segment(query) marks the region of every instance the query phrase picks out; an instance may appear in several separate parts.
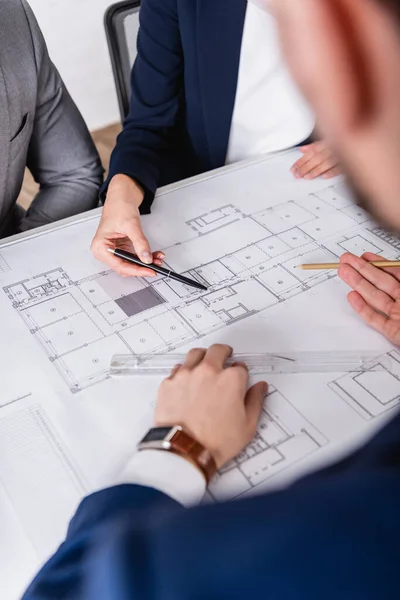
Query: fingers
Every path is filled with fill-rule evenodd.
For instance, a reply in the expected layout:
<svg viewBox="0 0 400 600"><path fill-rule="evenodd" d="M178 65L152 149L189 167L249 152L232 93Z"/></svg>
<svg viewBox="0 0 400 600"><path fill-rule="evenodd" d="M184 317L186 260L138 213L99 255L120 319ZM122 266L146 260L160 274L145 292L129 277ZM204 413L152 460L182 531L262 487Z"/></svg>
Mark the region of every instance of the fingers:
<svg viewBox="0 0 400 600"><path fill-rule="evenodd" d="M233 364L232 362L231 368L240 368L246 371L247 375L248 373L248 369L247 365L243 362L234 362Z"/></svg>
<svg viewBox="0 0 400 600"><path fill-rule="evenodd" d="M232 364L230 368L226 370L226 374L228 375L236 390L241 394L242 400L245 396L249 380L249 373L248 368L246 364L242 362L236 362ZM233 374L234 378L232 379Z"/></svg>
<svg viewBox="0 0 400 600"><path fill-rule="evenodd" d="M182 365L180 364L176 364L171 371L170 376L167 378L170 380L174 379L175 376L182 367Z"/></svg>
<svg viewBox="0 0 400 600"><path fill-rule="evenodd" d="M127 225L125 230L127 235L132 243L135 253L137 254L141 261L147 264L151 264L153 259L153 255L150 249L149 243L143 233L141 225L140 217L138 212L137 217L132 218Z"/></svg>
<svg viewBox="0 0 400 600"><path fill-rule="evenodd" d="M210 365L219 370L223 369L227 360L232 354L233 350L230 346L226 345L219 344L215 344L208 349L204 358L204 362Z"/></svg>
<svg viewBox="0 0 400 600"><path fill-rule="evenodd" d="M255 431L259 420L264 401L265 396L268 390L268 386L266 382L260 382L255 385L251 388L248 391L245 398L245 403L248 422L249 429L251 438L253 436Z"/></svg>
<svg viewBox="0 0 400 600"><path fill-rule="evenodd" d="M153 270L128 263L110 253L109 249L119 248L131 252L133 251L131 240L127 237L116 234L107 236L99 229L92 243L91 250L96 259L107 265L120 275L124 277L155 277L156 273ZM165 256L164 252L158 251L152 255L152 262L162 267Z"/></svg>
<svg viewBox="0 0 400 600"><path fill-rule="evenodd" d="M221 344L216 344L207 349L198 349L198 348L190 350L187 355L183 365L187 369L193 369L201 363L205 363L211 366L216 370L223 370L228 359L232 354L232 349L230 346ZM235 369L245 375L245 380L244 385L246 385L248 378L248 373L247 366L242 363L234 363L230 369Z"/></svg>
<svg viewBox="0 0 400 600"><path fill-rule="evenodd" d="M384 257L370 253L367 252L362 255L363 259L369 262L386 260ZM379 269L391 275L397 279L400 280L400 269L398 268L385 268L383 269Z"/></svg>
<svg viewBox="0 0 400 600"><path fill-rule="evenodd" d="M341 257L341 265L339 269L339 276L355 290L348 295L349 304L362 319L375 330L382 334L393 343L397 345L400 341L400 303L396 300L400 300L400 282L385 270L374 267L365 260L378 260L383 258L367 252L361 259L351 254L347 254Z"/></svg>
<svg viewBox="0 0 400 600"><path fill-rule="evenodd" d="M118 260L118 264L113 268L116 272L124 277L154 277L158 275L154 270L147 268L134 265L123 260L117 257L113 257ZM152 262L158 266L162 266L166 255L162 252L158 251L153 254ZM118 242L116 247L132 252L130 241L128 247L126 244L122 244ZM112 258L112 254L108 253Z"/></svg>
<svg viewBox="0 0 400 600"><path fill-rule="evenodd" d="M377 261L386 260L385 258L379 255L374 254L374 253L367 252L362 255L362 258L365 258L363 259L370 262ZM346 253L342 256L347 259L347 258L350 254L351 257L353 255L350 253Z"/></svg>
<svg viewBox="0 0 400 600"><path fill-rule="evenodd" d="M321 177L324 179L330 179L338 176L342 174L341 168L336 166L336 167L330 169L324 173L323 173Z"/></svg>
<svg viewBox="0 0 400 600"><path fill-rule="evenodd" d="M96 234L92 243L92 252L96 258L109 266L122 276L127 277L139 276L146 277L153 277L157 275L153 270L128 263L112 255L108 250L118 248L131 252L134 251L143 262L148 265L155 264L161 266L165 257L164 253L159 251L152 254L147 240L143 233L138 207L143 199L143 191L138 188L137 183L125 176L115 176L110 185L99 226Z"/></svg>
<svg viewBox="0 0 400 600"><path fill-rule="evenodd" d="M385 336L390 340L395 341L394 335L397 333L398 326L396 326L396 331L392 332L391 329L393 326L387 318L370 307L360 294L353 291L348 296L348 301L350 305L357 314L359 314L366 323L375 330Z"/></svg>
<svg viewBox="0 0 400 600"><path fill-rule="evenodd" d="M316 152L315 149L310 149L309 151L305 151L303 156L294 166L294 173L296 177L303 177L310 172L313 168L317 167L320 163L330 158L330 152L326 149L322 149Z"/></svg>
<svg viewBox="0 0 400 600"><path fill-rule="evenodd" d="M359 294L368 305L374 309L379 311L385 315L390 316L394 302L393 299L369 282L357 271L348 265L343 265L340 269L340 278L346 283L355 291Z"/></svg>
<svg viewBox="0 0 400 600"><path fill-rule="evenodd" d="M115 241L105 239L96 236L92 243L92 251L95 258L108 266L123 277L155 277L156 273L150 269L137 266L124 261L108 251L109 248L115 248L116 244Z"/></svg>
<svg viewBox="0 0 400 600"><path fill-rule="evenodd" d="M320 176L332 169L337 168L337 162L331 152L322 142L318 142L318 143L310 145L309 150L304 150L304 156L293 166L292 171L293 175L297 178L302 178L310 180Z"/></svg>
<svg viewBox="0 0 400 600"><path fill-rule="evenodd" d="M157 265L162 266L163 263L165 258L165 253L160 251L157 251L153 253L153 258L152 262Z"/></svg>
<svg viewBox="0 0 400 600"><path fill-rule="evenodd" d="M325 145L321 142L316 142L305 146L300 149L303 155L292 167L291 171L296 177L300 177L303 170L305 166L310 160L316 156L321 154L321 152L327 152Z"/></svg>
<svg viewBox="0 0 400 600"><path fill-rule="evenodd" d="M155 277L156 274L153 270L141 267L128 263L117 257L112 255L111 253L107 252L107 254L112 258L102 261L108 265L116 272L121 276L126 278L131 277Z"/></svg>
<svg viewBox="0 0 400 600"><path fill-rule="evenodd" d="M329 171L337 167L336 161L332 156L327 159L323 160L320 163L317 156L315 162L317 163L315 167L312 166L312 161L305 166L310 170L302 177L307 180L311 180L323 175Z"/></svg>
<svg viewBox="0 0 400 600"><path fill-rule="evenodd" d="M137 266L129 263L117 257L114 257L109 253L111 257L116 259L116 262L112 261L108 261L107 264L116 272L121 276L125 278L134 277L143 277L147 278L149 277L153 278L158 275L152 270L147 268Z"/></svg>
<svg viewBox="0 0 400 600"><path fill-rule="evenodd" d="M206 349L200 349L196 348L189 351L186 357L184 362L183 367L187 369L192 369L196 367L204 358L206 354Z"/></svg>
<svg viewBox="0 0 400 600"><path fill-rule="evenodd" d="M375 308L382 311L389 316L393 300L400 300L400 282L390 274L379 268L373 266L368 261L348 253L342 256L340 260L341 264L338 274L347 284L362 295L365 300Z"/></svg>

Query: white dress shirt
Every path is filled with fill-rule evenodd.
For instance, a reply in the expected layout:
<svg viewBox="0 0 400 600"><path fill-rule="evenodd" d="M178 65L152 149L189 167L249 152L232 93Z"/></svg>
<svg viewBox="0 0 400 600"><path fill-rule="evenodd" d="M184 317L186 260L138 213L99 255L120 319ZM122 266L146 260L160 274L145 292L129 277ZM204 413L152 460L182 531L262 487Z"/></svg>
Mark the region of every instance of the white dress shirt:
<svg viewBox="0 0 400 600"><path fill-rule="evenodd" d="M147 449L136 453L116 479L115 484L135 484L153 488L164 493L186 507L199 504L202 500L206 490L206 482L202 473L189 461L168 451Z"/></svg>
<svg viewBox="0 0 400 600"><path fill-rule="evenodd" d="M284 150L295 146L306 140L311 134L315 126L315 117L293 81L285 64L280 46L275 18L268 9L268 2L264 0L262 9L249 1L248 5L242 42L237 91L226 161L228 164L263 154Z"/></svg>
<svg viewBox="0 0 400 600"><path fill-rule="evenodd" d="M292 81L284 64L279 45L275 21L271 13L249 3L244 27L237 92L227 156L227 164L262 154L282 150L295 146L310 136L315 126L314 116ZM168 495L186 507L201 502L206 490L205 479L199 470L185 459L165 451L144 450L135 454L115 483L131 483L154 488Z"/></svg>

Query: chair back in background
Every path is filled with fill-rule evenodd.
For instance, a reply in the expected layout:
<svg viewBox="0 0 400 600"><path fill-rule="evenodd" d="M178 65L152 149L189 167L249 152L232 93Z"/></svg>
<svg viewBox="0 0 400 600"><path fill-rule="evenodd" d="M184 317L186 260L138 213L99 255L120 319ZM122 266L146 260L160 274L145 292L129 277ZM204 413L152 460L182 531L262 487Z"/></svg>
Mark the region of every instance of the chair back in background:
<svg viewBox="0 0 400 600"><path fill-rule="evenodd" d="M125 0L109 7L106 12L105 17L105 27L115 82L121 117L122 122L129 112L131 71L137 54L137 40L139 28L139 22L140 0Z"/></svg>

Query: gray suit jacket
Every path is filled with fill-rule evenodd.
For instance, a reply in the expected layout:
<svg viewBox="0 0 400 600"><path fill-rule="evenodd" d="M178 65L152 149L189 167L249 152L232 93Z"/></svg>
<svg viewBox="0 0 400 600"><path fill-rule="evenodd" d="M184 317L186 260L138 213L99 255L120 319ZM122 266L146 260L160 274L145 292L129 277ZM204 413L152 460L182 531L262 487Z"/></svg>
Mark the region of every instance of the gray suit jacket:
<svg viewBox="0 0 400 600"><path fill-rule="evenodd" d="M30 208L17 225L17 230L25 230L94 208L98 202L98 189L102 182L103 172L100 161L86 126L78 110L67 91L55 67L50 60L43 37L31 9L25 0L0 0L0 237L11 234L15 227L14 208L22 186L25 166L29 168L35 179L40 185L40 190Z"/></svg>

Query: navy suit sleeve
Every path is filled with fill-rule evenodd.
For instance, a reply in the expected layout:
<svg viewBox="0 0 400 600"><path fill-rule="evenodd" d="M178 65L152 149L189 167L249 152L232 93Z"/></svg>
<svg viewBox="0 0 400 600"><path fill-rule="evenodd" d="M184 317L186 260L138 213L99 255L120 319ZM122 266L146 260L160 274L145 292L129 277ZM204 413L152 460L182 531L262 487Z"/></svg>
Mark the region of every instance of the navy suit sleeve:
<svg viewBox="0 0 400 600"><path fill-rule="evenodd" d="M183 59L179 24L176 4L176 0L142 0L140 14L140 29L138 39L138 53L132 73L131 84L131 102L129 114L124 124L123 131L118 138L116 147L112 155L108 180L102 190L103 197L110 179L117 174L125 174L140 182L146 192L144 201L141 208L142 212L149 212L158 183L161 159L168 151L168 140L170 132L176 124L183 92Z"/></svg>
<svg viewBox="0 0 400 600"><path fill-rule="evenodd" d="M238 502L185 510L163 495L153 490L131 486L119 486L92 496L85 500L72 523L65 543L39 574L25 595L24 600L136 600L188 600L239 599L265 596L270 600L317 600L398 598L398 564L400 529L398 510L400 499L400 418L398 418L364 449L338 465L303 479L289 489Z"/></svg>
<svg viewBox="0 0 400 600"><path fill-rule="evenodd" d="M163 520L167 514L177 511L185 511L182 506L163 494L153 489L134 485L119 485L93 494L83 500L70 523L65 541L59 548L55 555L50 559L31 585L25 594L23 600L78 600L84 597L85 579L91 554L98 542L99 537L103 538L104 533L109 532L113 529L114 523L127 522L135 522L139 528L147 528L149 522Z"/></svg>

